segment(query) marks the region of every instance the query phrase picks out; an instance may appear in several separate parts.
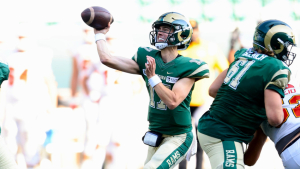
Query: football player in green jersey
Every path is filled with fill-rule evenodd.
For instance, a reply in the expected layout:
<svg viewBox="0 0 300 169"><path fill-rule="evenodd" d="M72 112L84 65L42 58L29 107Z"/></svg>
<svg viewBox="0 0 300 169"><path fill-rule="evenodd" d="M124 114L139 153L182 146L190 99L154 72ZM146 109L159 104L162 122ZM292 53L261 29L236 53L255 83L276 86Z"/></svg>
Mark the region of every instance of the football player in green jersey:
<svg viewBox="0 0 300 169"><path fill-rule="evenodd" d="M181 14L174 12L169 12L160 16L152 25L153 31L150 32L150 41L151 45L155 46L158 50L147 47L140 47L132 59L127 59L123 57L116 57L111 55L106 47L105 34L109 31L110 23L107 28L99 31L95 30L95 36L97 47L101 62L109 67L129 73L142 75L146 83L150 99L148 112L149 130L143 138L143 142L149 146L148 153L145 163L144 169L167 168L172 168L185 158L189 159L190 155L195 153L196 140L192 133L192 129L190 108L191 94L196 80L209 77L209 70L207 64L201 60L193 59L179 55L178 50L183 50L187 48L191 40L192 29L188 20Z"/></svg>
<svg viewBox="0 0 300 169"><path fill-rule="evenodd" d="M200 118L197 132L200 145L209 157L212 169L223 168L233 168L240 169L244 167L242 142L248 144L253 137L253 135L263 121L268 120L269 124L273 126L277 126L283 122L282 103L281 98L284 98L284 90L289 81L291 72L288 67L293 61L296 55L290 51L295 45L295 36L290 26L283 22L278 20L268 20L259 24L256 28L253 40L253 48L240 50L235 53L235 59L228 69L221 73L209 88L209 94L215 99L211 106L209 111Z"/></svg>
<svg viewBox="0 0 300 169"><path fill-rule="evenodd" d="M11 169L17 169L18 167L16 163L13 155L10 151L6 145L2 136L0 136L0 168ZM0 61L0 92L1 90L1 85L3 82L4 81L8 79L9 73L10 71L8 65L5 63ZM1 133L1 128L0 131Z"/></svg>

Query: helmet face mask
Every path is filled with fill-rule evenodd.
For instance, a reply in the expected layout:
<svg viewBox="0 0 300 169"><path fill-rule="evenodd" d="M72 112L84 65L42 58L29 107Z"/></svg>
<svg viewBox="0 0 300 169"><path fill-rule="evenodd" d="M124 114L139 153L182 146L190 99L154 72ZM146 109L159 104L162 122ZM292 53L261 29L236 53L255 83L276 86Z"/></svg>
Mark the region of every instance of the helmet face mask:
<svg viewBox="0 0 300 169"><path fill-rule="evenodd" d="M289 25L281 21L277 20L266 20L258 25L256 28L253 39L253 48L255 49L274 53L274 57L285 62L288 66L292 64L293 60L296 56L296 54L292 52L291 53L292 46L296 46L294 33Z"/></svg>
<svg viewBox="0 0 300 169"><path fill-rule="evenodd" d="M157 21L154 22L152 26L152 30L149 35L150 40L150 44L157 47L159 50L163 49L167 47L176 46L178 50L182 50L186 49L189 45L191 41L191 37L193 32L192 28L186 18L182 15L178 13L174 12L169 12L160 16ZM158 42L157 36L159 32L167 33L169 35L168 36L165 40L165 42ZM164 32L160 30L160 26L167 26L171 27L169 32Z"/></svg>
<svg viewBox="0 0 300 169"><path fill-rule="evenodd" d="M300 49L294 45L289 45L287 48L287 57L283 59L287 59L284 61L289 67L291 65L296 57L297 54L300 54Z"/></svg>
<svg viewBox="0 0 300 169"><path fill-rule="evenodd" d="M165 48L165 47L169 46L170 43L168 42L172 42L174 38L172 37L173 35L173 33L171 33L173 28L170 26L166 24L154 25L153 23L152 27L153 31L151 31L149 35L150 37L150 43L160 50ZM157 37L159 32L161 32L165 34L167 34L167 39L166 37L164 42L158 42L158 37ZM166 26L170 27L169 31L167 32L162 30L158 30L160 29L160 26ZM154 27L155 26L157 27Z"/></svg>

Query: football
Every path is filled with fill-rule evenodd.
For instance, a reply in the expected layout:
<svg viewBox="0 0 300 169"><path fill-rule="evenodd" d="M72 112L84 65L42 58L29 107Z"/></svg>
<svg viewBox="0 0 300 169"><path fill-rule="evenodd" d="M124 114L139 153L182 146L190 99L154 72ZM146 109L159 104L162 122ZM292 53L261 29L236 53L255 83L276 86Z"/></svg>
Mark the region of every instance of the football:
<svg viewBox="0 0 300 169"><path fill-rule="evenodd" d="M87 8L81 13L81 17L84 22L89 26L94 28L97 30L101 30L108 26L108 23L112 24L114 20L113 17L110 12L106 9L102 7L96 6L91 7Z"/></svg>

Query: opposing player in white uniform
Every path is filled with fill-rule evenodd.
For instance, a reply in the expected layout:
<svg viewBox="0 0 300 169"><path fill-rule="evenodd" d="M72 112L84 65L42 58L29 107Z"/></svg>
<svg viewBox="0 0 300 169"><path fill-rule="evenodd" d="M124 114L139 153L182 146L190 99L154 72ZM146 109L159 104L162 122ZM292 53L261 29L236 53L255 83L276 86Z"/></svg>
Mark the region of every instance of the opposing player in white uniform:
<svg viewBox="0 0 300 169"><path fill-rule="evenodd" d="M285 169L295 169L300 168L300 105L300 69L296 67L299 66L300 58L296 58L293 64L289 67L292 72L290 84L289 83L284 92L285 92L285 97L282 99L284 119L281 125L277 127L272 127L266 120L261 124L261 128L258 129L255 134L253 140L249 144L249 146L244 155L244 160L245 164L251 166L255 164L258 159L263 146L268 136L274 143L277 151L282 160Z"/></svg>
<svg viewBox="0 0 300 169"><path fill-rule="evenodd" d="M264 144L266 140L267 136L274 142L276 149L282 160L285 169L295 169L300 168L300 123L300 107L299 103L300 99L300 87L295 87L289 84L289 87L285 89L285 97L283 100L283 106L284 120L281 126L276 128L269 125L267 121L263 122L261 126L262 129L259 129L256 133L253 139L249 144L249 146L244 156L245 164L251 166L255 164L259 157L261 149Z"/></svg>
<svg viewBox="0 0 300 169"><path fill-rule="evenodd" d="M84 156L82 168L90 168L90 165L96 165L95 162L97 162L97 166L102 166L105 158L106 147L109 143L110 137L108 130L104 130L105 128L105 122L110 121L105 117L109 113L102 111L102 102L106 94L106 88L107 72L106 68L100 61L96 50L94 50L96 46L95 42L93 40L93 33L91 29L84 28L85 35L84 40L84 44L78 47L76 52L73 56L73 71L71 85L71 92L73 99L70 106L74 109L78 104L83 108L85 117L86 127L83 156ZM77 89L80 85L82 91L78 97ZM74 98L80 99L80 101L74 102ZM91 33L92 37L89 36Z"/></svg>
<svg viewBox="0 0 300 169"><path fill-rule="evenodd" d="M26 163L27 167L34 167L38 165L41 159L41 149L45 139L46 126L44 124L39 118L50 112L56 105L56 82L52 71L51 64L53 53L51 49L43 48L38 46L31 37L30 34L21 33L18 35L19 43L17 47L16 52L10 55L8 60L10 71L8 82L4 84L6 90L5 117L3 128L3 135L7 144L11 150L17 157L18 165L22 164L19 159L23 159L22 163Z"/></svg>

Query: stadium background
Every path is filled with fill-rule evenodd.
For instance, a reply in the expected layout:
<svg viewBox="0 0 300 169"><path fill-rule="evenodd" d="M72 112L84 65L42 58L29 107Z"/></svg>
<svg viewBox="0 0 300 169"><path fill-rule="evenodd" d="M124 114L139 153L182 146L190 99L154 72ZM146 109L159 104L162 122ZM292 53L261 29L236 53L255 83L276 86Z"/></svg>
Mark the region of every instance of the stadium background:
<svg viewBox="0 0 300 169"><path fill-rule="evenodd" d="M12 0L6 1L2 0L0 3L0 37L6 41L6 48L1 50L10 50L14 49L17 35L20 30L25 29L33 35L38 45L49 48L53 50L52 69L57 83L58 91L58 95L63 95L69 90L72 67L71 56L71 52L82 39L82 30L85 26L81 20L80 13L86 8L92 6L101 6L106 8L113 14L115 21L112 25L110 35L116 37L123 42L119 45L129 46L124 53L133 55L139 46L149 46L149 33L151 30L151 24L163 13L171 11L175 11L183 14L188 18L197 20L199 23L201 38L207 40L215 42L221 48L225 55L229 52L231 32L237 27L240 29L242 42L246 46L250 46L252 42L252 36L257 22L268 19L277 19L282 20L290 25L293 29L296 35L296 42L299 42L300 22L300 0L125 0L110 0L106 1L100 0L88 0L82 1L72 0ZM271 164L275 168L282 168L280 165L280 159L270 145L270 152L265 154L273 154L275 159L267 158L268 155L262 155L264 158L257 163ZM69 168L74 161L71 160L64 165L60 162L62 168ZM145 114L140 120L147 125ZM3 54L1 57L7 59L8 55ZM58 118L65 118L61 114ZM63 154L59 158L64 159ZM140 140L139 135L137 137L139 142ZM65 132L71 132L66 129Z"/></svg>
<svg viewBox="0 0 300 169"><path fill-rule="evenodd" d="M58 68L61 64L65 65L63 70L58 69L54 69L59 88L64 88L69 87L69 79L70 70L69 53L65 50L73 46L80 38L83 25L80 14L84 9L90 6L102 6L109 10L114 16L115 22L112 28L117 32L119 37L133 42L134 46L149 46L149 39L148 35L151 30L151 25L160 14L169 11L176 11L182 13L187 17L199 21L202 38L216 42L227 55L229 48L230 34L237 26L245 36L246 43L251 43L253 31L258 21L269 19L281 19L290 25L297 35L300 25L300 1L298 0L191 0L128 0L124 1L120 0L99 1L91 0L80 1L56 0L51 1L43 0L27 0L23 1L19 0L13 0L9 1L1 1L0 10L1 32L13 43L14 37L20 27L20 24L31 28L40 46L51 47L54 50L53 67Z"/></svg>

